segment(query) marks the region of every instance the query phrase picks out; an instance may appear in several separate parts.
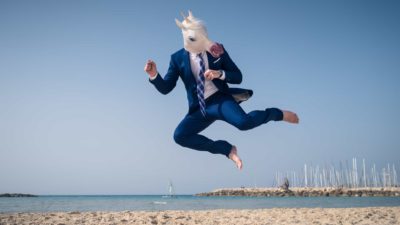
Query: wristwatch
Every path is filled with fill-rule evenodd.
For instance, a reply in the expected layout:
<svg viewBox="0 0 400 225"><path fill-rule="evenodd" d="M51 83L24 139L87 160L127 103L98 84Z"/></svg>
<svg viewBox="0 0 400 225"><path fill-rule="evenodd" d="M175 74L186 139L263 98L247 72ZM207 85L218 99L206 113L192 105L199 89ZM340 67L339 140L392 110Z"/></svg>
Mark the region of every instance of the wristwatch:
<svg viewBox="0 0 400 225"><path fill-rule="evenodd" d="M219 74L220 73L218 77L219 78L221 78L223 74L223 71L221 70L219 70Z"/></svg>

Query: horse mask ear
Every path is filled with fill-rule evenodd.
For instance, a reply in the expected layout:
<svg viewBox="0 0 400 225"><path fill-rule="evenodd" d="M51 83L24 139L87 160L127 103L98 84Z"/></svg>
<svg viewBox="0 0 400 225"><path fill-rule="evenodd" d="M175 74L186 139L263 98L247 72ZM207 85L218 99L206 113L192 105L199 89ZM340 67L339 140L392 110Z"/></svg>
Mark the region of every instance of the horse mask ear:
<svg viewBox="0 0 400 225"><path fill-rule="evenodd" d="M191 10L189 10L188 12L188 16L191 20L193 17L193 15Z"/></svg>
<svg viewBox="0 0 400 225"><path fill-rule="evenodd" d="M180 29L185 30L186 29L181 22L177 19L175 19L176 24Z"/></svg>

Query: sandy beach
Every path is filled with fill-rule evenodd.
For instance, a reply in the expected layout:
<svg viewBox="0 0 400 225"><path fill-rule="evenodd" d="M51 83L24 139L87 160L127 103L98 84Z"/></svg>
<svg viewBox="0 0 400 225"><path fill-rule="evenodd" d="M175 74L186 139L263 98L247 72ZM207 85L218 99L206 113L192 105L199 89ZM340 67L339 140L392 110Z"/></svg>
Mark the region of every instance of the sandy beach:
<svg viewBox="0 0 400 225"><path fill-rule="evenodd" d="M242 225L247 224L252 225L261 224L265 225L270 224L278 224L282 225L297 224L332 224L355 225L353 224L373 225L377 224L381 225L392 224L390 225L400 224L400 207L370 207L366 208L282 208L247 210L218 210L196 211L161 211L153 212L135 211L113 212L62 212L40 213L0 213L0 225L23 224L53 224L57 225L82 224L104 225L117 224L220 224L237 224Z"/></svg>

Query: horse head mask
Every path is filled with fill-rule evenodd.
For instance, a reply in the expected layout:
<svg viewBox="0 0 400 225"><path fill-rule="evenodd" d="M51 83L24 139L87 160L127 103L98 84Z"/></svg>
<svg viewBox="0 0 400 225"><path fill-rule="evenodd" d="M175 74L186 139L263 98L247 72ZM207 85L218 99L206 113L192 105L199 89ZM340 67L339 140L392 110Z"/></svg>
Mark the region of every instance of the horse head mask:
<svg viewBox="0 0 400 225"><path fill-rule="evenodd" d="M175 21L178 27L182 30L184 45L185 50L191 53L196 54L206 51L208 51L215 57L219 57L223 52L222 46L209 40L206 27L202 21L194 17L190 10L188 16L186 16L182 13L183 18L182 22L177 19Z"/></svg>

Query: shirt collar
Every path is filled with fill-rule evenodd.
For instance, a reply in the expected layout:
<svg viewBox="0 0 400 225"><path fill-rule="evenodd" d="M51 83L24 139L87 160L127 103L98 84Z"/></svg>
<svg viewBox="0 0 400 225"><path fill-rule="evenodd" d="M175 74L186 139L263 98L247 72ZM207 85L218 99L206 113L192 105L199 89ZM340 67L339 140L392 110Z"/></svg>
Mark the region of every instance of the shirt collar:
<svg viewBox="0 0 400 225"><path fill-rule="evenodd" d="M193 60L197 59L197 55L199 55L194 53L189 53L192 60L193 58ZM201 53L202 58L204 59L206 54L205 50L204 52Z"/></svg>

